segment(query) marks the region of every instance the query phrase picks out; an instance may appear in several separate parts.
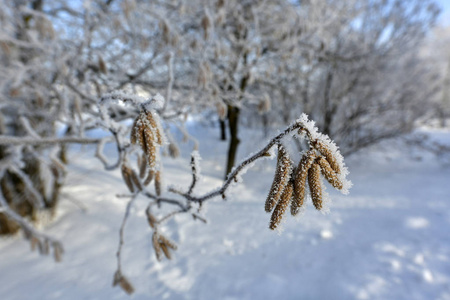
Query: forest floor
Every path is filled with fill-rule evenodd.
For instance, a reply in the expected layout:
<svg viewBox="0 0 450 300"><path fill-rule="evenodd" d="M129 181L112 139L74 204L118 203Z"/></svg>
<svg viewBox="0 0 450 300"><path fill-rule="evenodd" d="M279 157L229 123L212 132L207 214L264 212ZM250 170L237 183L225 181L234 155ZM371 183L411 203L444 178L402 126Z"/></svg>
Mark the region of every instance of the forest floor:
<svg viewBox="0 0 450 300"><path fill-rule="evenodd" d="M151 244L151 232L145 216L146 199L140 198L134 203L125 231L125 243L123 251L123 272L137 288L131 299L191 299L195 300L226 299L400 299L450 300L450 166L433 155L388 141L383 145L357 153L346 160L353 186L349 195L342 195L328 186L331 201L329 215L314 211L311 202L303 214L296 218L286 215L282 233L268 230L269 214L264 213L264 202L273 177L275 160L267 160L256 165L243 176L243 182L233 187L227 201L216 199L208 202L200 213L208 220L208 224L193 220L191 215L180 215L166 224L163 232L178 244L173 260L156 261ZM41 229L64 242L65 252L62 263L54 263L51 257L41 257L19 236L0 240L0 300L52 299L129 299L122 290L111 286L115 268L119 229L128 199L114 196L127 192L118 171L108 172L93 157L93 148L72 148L71 162L61 205L55 220ZM226 143L218 141L218 131L191 125L190 131L201 141L200 148L203 177L196 192L203 193L220 185L224 174ZM189 145L183 145L182 157L176 159L164 158L165 182L189 185ZM259 132L244 131L240 150L241 158L256 150L253 145L263 145L265 140ZM421 133L450 144L450 130L423 129Z"/></svg>

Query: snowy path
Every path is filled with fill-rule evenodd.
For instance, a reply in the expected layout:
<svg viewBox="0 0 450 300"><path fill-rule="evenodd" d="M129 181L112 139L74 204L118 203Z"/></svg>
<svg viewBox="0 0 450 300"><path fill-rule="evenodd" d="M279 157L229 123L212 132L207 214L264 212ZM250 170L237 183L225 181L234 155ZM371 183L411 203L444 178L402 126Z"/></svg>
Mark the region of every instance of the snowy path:
<svg viewBox="0 0 450 300"><path fill-rule="evenodd" d="M205 215L210 223L193 222L191 216L180 216L167 224L166 233L180 245L174 260L158 263L152 253L150 232L144 215L145 199L136 203L126 230L124 254L124 272L136 286L136 292L131 299L381 299L450 299L450 167L442 167L432 158L426 156L420 161L413 161L396 154L387 157L377 153L366 160L354 155L347 163L354 186L347 197L329 190L332 199L331 213L326 215L316 212L309 204L307 211L295 220L288 216L281 235L267 229L269 215L264 212L264 202L272 177L272 162L257 166L244 176L244 184L234 188L232 197L227 201L215 200L207 205ZM80 201L89 209L86 214L67 201L63 202L62 209L57 221L46 228L47 232L63 240L66 250L63 262L55 265L50 257L42 257L29 251L28 245L20 238L0 241L0 299L129 299L122 291L111 286L119 227L125 205L124 199L115 198L115 194L125 192L118 173L106 173L96 169L99 164L81 156L76 160L81 163L69 176L65 194ZM204 191L219 184L223 163L219 158L226 145L214 142L210 134L209 150L202 162ZM189 178L187 159L166 162L168 181Z"/></svg>

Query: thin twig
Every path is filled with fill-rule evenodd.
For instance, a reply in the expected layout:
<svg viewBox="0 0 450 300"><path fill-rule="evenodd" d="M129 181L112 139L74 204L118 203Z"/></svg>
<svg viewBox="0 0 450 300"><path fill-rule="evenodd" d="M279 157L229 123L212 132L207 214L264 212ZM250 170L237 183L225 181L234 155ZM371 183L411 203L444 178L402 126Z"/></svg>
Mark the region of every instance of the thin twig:
<svg viewBox="0 0 450 300"><path fill-rule="evenodd" d="M118 249L116 254L117 258L117 270L121 272L121 253L124 242L124 230L132 205L138 194L134 194L130 200L128 201L126 209L122 223L119 232L119 244Z"/></svg>

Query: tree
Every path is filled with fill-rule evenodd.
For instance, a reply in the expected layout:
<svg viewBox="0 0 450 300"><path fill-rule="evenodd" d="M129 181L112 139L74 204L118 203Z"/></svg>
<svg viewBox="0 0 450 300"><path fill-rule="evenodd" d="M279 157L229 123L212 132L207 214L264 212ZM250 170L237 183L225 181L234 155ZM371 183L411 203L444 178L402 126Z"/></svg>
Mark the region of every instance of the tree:
<svg viewBox="0 0 450 300"><path fill-rule="evenodd" d="M349 154L388 138L410 132L417 124L417 120L424 114L424 110L430 111L430 107L425 104L433 100L437 90L436 73L419 52L438 12L437 7L430 1L368 1L338 2L317 2L305 4L306 22L309 26L303 35L312 38L300 40L299 50L286 64L290 66L291 72L288 76L280 76L275 78L263 79L262 83L275 88L281 86L283 90L277 93L283 96L276 98L283 101L278 105L272 105L272 118L277 117L283 123L299 110L310 115L317 121L319 128L339 143L343 153Z"/></svg>

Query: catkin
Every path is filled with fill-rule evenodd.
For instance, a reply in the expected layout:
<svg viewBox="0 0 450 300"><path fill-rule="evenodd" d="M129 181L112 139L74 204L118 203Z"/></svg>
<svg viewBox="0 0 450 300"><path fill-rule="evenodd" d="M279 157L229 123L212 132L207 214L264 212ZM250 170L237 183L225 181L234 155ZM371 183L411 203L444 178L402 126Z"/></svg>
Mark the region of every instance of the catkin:
<svg viewBox="0 0 450 300"><path fill-rule="evenodd" d="M140 121L140 116L138 116L133 123L131 130L130 138L130 142L133 144L136 144L138 141L138 136L141 134L137 131L142 129L138 126L139 119Z"/></svg>
<svg viewBox="0 0 450 300"><path fill-rule="evenodd" d="M311 167L316 157L316 154L314 150L310 150L303 156L297 168L297 173L295 174L294 181L293 199L291 203L291 215L295 216L299 213L300 209L303 205L305 196L306 180L308 176L308 171Z"/></svg>
<svg viewBox="0 0 450 300"><path fill-rule="evenodd" d="M131 170L130 176L131 180L135 187L137 187L138 190L142 190L142 187L139 179L138 176L134 170Z"/></svg>
<svg viewBox="0 0 450 300"><path fill-rule="evenodd" d="M124 164L122 164L122 166L121 170L122 176L128 188L131 193L134 193L135 190L133 184L131 177L131 173L132 173L130 169Z"/></svg>
<svg viewBox="0 0 450 300"><path fill-rule="evenodd" d="M161 185L162 187L161 178L161 170L160 172L159 170L155 172L155 191L158 196L162 195L161 194Z"/></svg>
<svg viewBox="0 0 450 300"><path fill-rule="evenodd" d="M291 181L290 181L285 188L282 195L280 200L276 206L272 214L270 222L269 227L272 230L276 229L278 225L279 225L286 210L289 205L292 198L293 190L293 185Z"/></svg>
<svg viewBox="0 0 450 300"><path fill-rule="evenodd" d="M157 220L151 213L147 213L147 219L149 224L151 228L155 228L156 224L157 224Z"/></svg>
<svg viewBox="0 0 450 300"><path fill-rule="evenodd" d="M167 244L161 243L160 242L160 246L163 252L167 259L171 260L171 255L166 245Z"/></svg>
<svg viewBox="0 0 450 300"><path fill-rule="evenodd" d="M149 123L151 128L154 130L157 144L162 145L163 141L163 137L158 124L157 123L156 118L151 111L148 111L146 115L146 117Z"/></svg>
<svg viewBox="0 0 450 300"><path fill-rule="evenodd" d="M341 181L326 159L324 157L320 157L316 160L319 165L321 169L322 173L327 181L335 188L339 190L343 189L343 185Z"/></svg>
<svg viewBox="0 0 450 300"><path fill-rule="evenodd" d="M117 285L119 282L122 276L120 271L118 270L117 270L114 275L113 279L113 283L112 285L113 287L117 286Z"/></svg>
<svg viewBox="0 0 450 300"><path fill-rule="evenodd" d="M155 251L156 257L158 261L161 261L162 256L162 252L159 241L159 236L155 231L152 237L152 241L153 247Z"/></svg>
<svg viewBox="0 0 450 300"><path fill-rule="evenodd" d="M318 140L316 140L313 144L318 151L324 156L335 173L340 174L341 170L339 165L336 159L331 151L322 141Z"/></svg>
<svg viewBox="0 0 450 300"><path fill-rule="evenodd" d="M101 73L106 74L107 74L108 71L107 68L106 64L101 56L99 56L98 59L98 66Z"/></svg>
<svg viewBox="0 0 450 300"><path fill-rule="evenodd" d="M314 163L308 172L308 182L310 190L312 200L313 204L317 210L321 210L323 205L322 200L322 188L320 180L320 166L316 163Z"/></svg>
<svg viewBox="0 0 450 300"><path fill-rule="evenodd" d="M168 149L170 157L174 158L178 158L180 154L180 151L177 145L173 142L171 142L168 147Z"/></svg>
<svg viewBox="0 0 450 300"><path fill-rule="evenodd" d="M143 156L138 157L139 175L139 176L142 180L145 176L146 171L147 167L147 163L146 161L145 154L141 155Z"/></svg>
<svg viewBox="0 0 450 300"><path fill-rule="evenodd" d="M122 275L119 281L119 284L122 289L128 294L130 295L134 292L134 288L127 278L126 277Z"/></svg>
<svg viewBox="0 0 450 300"><path fill-rule="evenodd" d="M160 241L170 248L174 250L177 250L177 245L172 241L166 238L165 236L159 235L159 237Z"/></svg>
<svg viewBox="0 0 450 300"><path fill-rule="evenodd" d="M152 169L156 167L157 159L157 152L159 149L156 145L162 145L164 139L162 134L157 119L150 110L146 113L142 111L138 117L137 117L133 125L131 132L130 140L132 144L139 144L142 150L146 156L148 164Z"/></svg>
<svg viewBox="0 0 450 300"><path fill-rule="evenodd" d="M278 145L278 151L277 164L273 182L267 198L265 204L265 212L271 212L272 210L278 202L290 178L292 168L290 159L286 150L283 145Z"/></svg>
<svg viewBox="0 0 450 300"><path fill-rule="evenodd" d="M153 179L154 175L154 171L150 170L148 173L147 177L144 182L144 185L147 186Z"/></svg>
<svg viewBox="0 0 450 300"><path fill-rule="evenodd" d="M144 132L145 141L144 141L147 159L148 164L150 167L152 169L156 167L156 160L157 162L156 153L157 149L153 139L153 135L150 128L146 128L142 131ZM143 149L144 151L144 147L142 147Z"/></svg>
<svg viewBox="0 0 450 300"><path fill-rule="evenodd" d="M161 235L155 232L154 233L152 239L153 245L158 262L159 261L161 261L163 252L168 259L171 259L171 255L169 251L169 247L170 248L176 251L177 247L173 242Z"/></svg>

